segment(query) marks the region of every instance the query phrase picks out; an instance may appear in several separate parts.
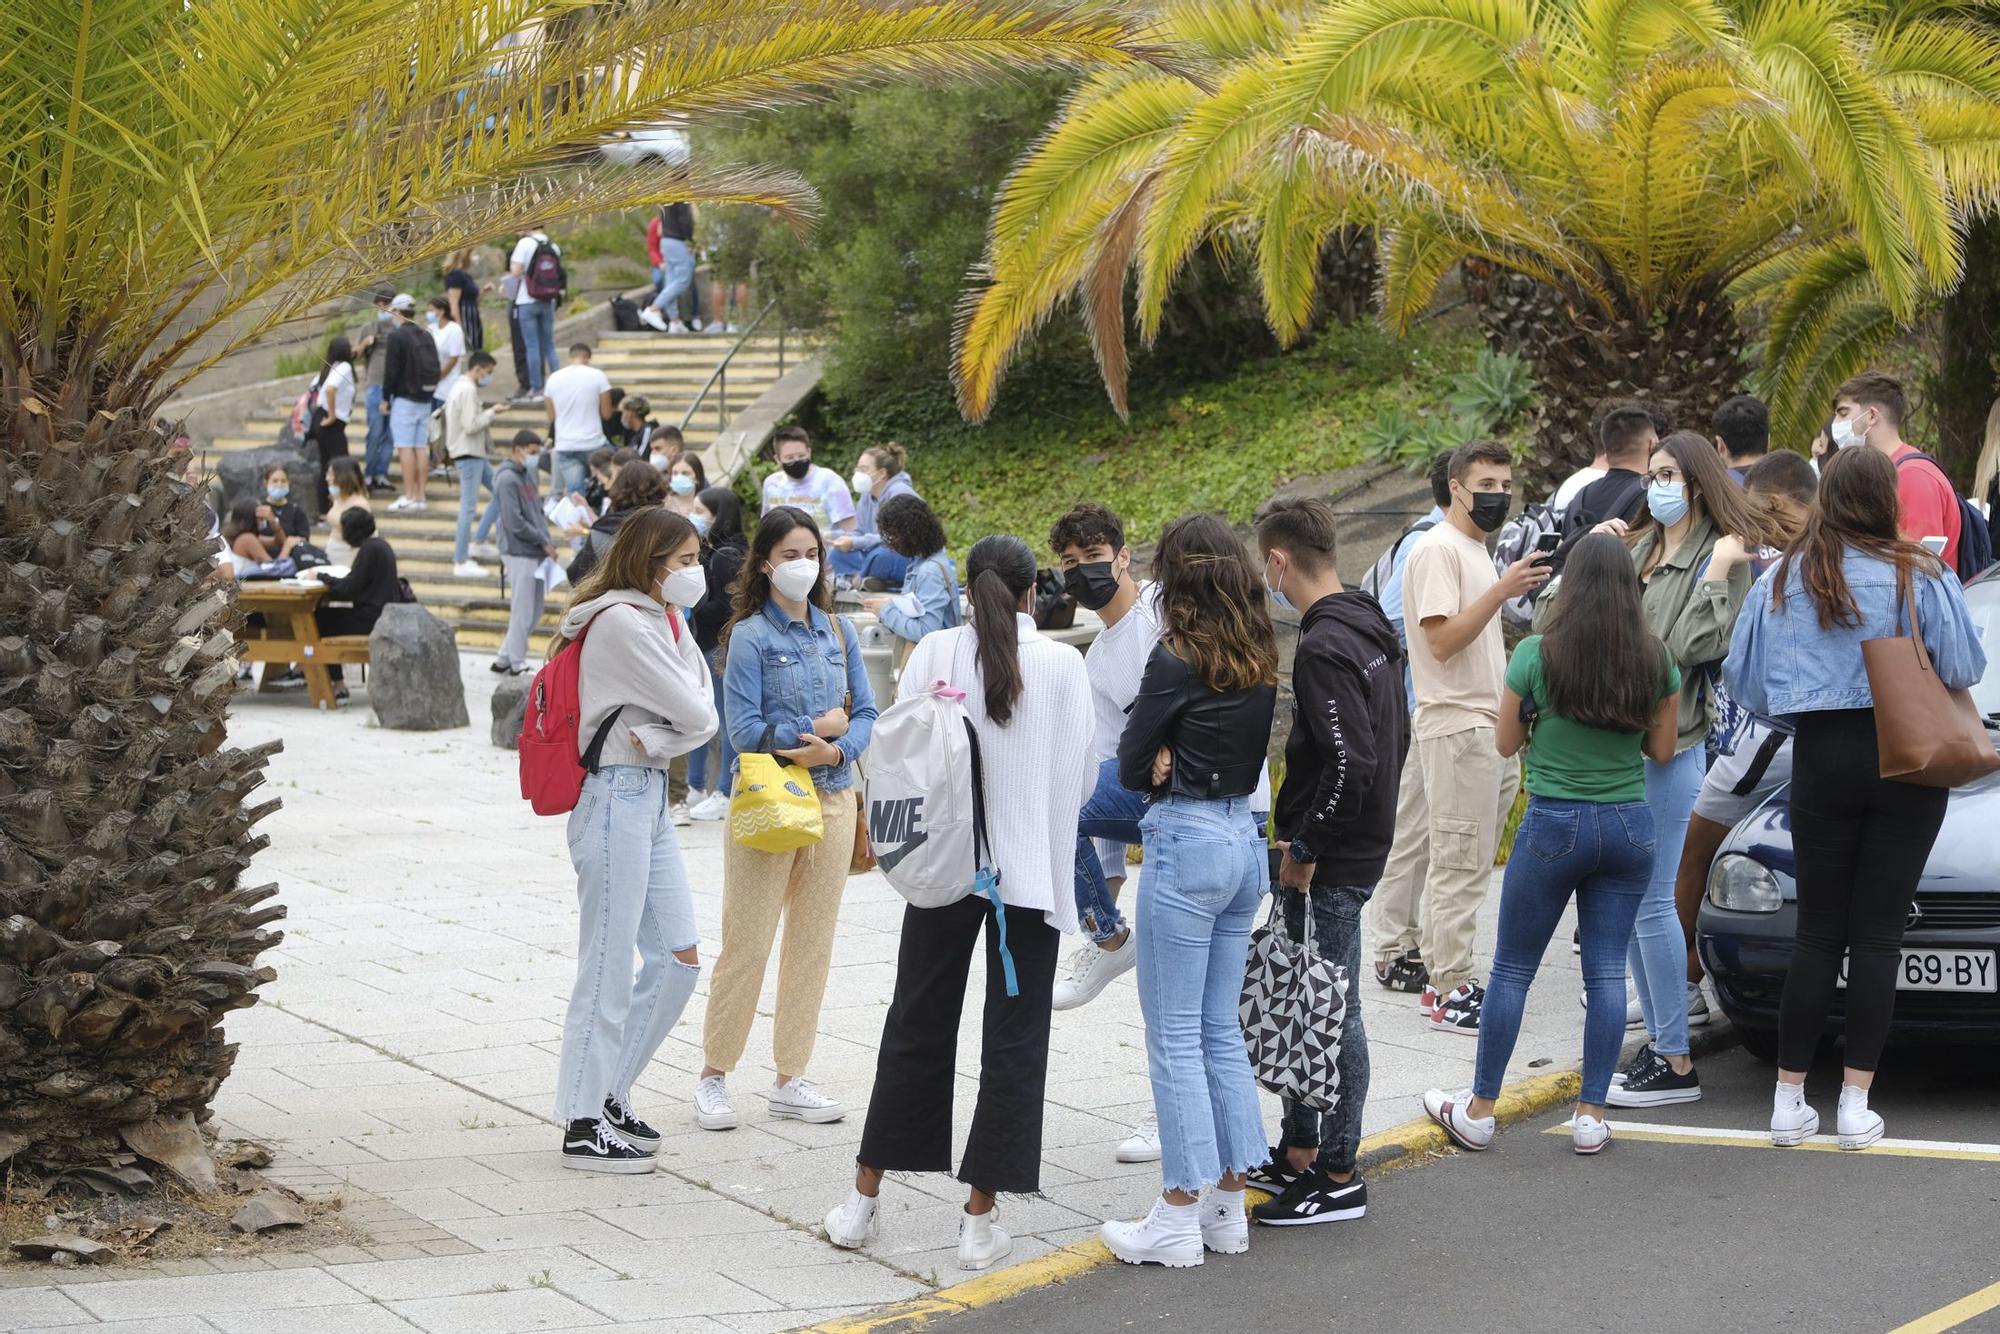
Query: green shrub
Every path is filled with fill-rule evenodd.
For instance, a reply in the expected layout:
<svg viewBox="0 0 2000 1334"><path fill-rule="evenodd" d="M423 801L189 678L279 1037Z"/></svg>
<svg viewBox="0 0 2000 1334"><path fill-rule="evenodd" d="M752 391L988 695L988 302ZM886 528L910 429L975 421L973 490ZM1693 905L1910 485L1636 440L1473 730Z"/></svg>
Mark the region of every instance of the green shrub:
<svg viewBox="0 0 2000 1334"><path fill-rule="evenodd" d="M635 263L611 262L600 266L595 275L595 286L606 289L626 290L648 284L651 280L650 269Z"/></svg>
<svg viewBox="0 0 2000 1334"><path fill-rule="evenodd" d="M1473 367L1455 379L1453 392L1446 397L1446 403L1459 417L1479 423L1474 432L1500 430L1513 426L1533 400L1536 393L1533 372L1527 362L1519 357L1482 348Z"/></svg>
<svg viewBox="0 0 2000 1334"><path fill-rule="evenodd" d="M319 371L325 361L324 347L309 346L277 352L274 365L274 375L278 378L285 378Z"/></svg>

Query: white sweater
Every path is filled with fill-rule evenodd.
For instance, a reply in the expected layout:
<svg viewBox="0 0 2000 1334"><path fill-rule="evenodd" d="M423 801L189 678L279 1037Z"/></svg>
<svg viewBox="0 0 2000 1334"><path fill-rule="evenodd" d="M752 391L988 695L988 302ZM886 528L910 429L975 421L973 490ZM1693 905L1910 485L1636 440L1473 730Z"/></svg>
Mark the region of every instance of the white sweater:
<svg viewBox="0 0 2000 1334"><path fill-rule="evenodd" d="M683 617L676 634L662 605L643 594L620 589L571 608L563 620L562 635L573 640L587 626L579 672L579 750L586 750L599 725L613 708L623 708L607 734L599 764L667 768L673 758L694 751L712 738L718 727L708 667Z"/></svg>
<svg viewBox="0 0 2000 1334"><path fill-rule="evenodd" d="M469 375L461 375L451 387L445 406L445 440L447 456L451 458L472 457L484 458L489 451L487 433L492 422L501 409L499 405L489 408L481 408L478 386Z"/></svg>
<svg viewBox="0 0 2000 1334"><path fill-rule="evenodd" d="M1093 722L1091 692L1081 653L1038 633L1030 616L1018 617L1023 691L1005 727L987 717L972 628L966 627L934 632L918 642L901 676L904 690L920 689L942 679L966 691L965 705L980 743L989 841L1006 905L1042 911L1050 925L1067 934L1078 930L1073 883L1078 817L1097 777L1090 744Z"/></svg>

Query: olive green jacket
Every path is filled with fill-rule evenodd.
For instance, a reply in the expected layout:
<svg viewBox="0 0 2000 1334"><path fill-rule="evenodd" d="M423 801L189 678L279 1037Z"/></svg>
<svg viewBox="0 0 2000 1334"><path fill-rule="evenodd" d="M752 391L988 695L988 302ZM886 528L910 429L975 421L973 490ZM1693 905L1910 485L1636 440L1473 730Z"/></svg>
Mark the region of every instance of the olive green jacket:
<svg viewBox="0 0 2000 1334"><path fill-rule="evenodd" d="M1705 514L1678 548L1645 576L1646 562L1663 535L1657 526L1639 535L1630 552L1644 580L1643 605L1648 627L1660 638L1682 674L1683 686L1679 703L1676 754L1702 742L1716 722L1715 682L1718 673L1706 669L1727 657L1735 621L1753 582L1749 562L1736 564L1725 582L1701 578L1720 534Z"/></svg>

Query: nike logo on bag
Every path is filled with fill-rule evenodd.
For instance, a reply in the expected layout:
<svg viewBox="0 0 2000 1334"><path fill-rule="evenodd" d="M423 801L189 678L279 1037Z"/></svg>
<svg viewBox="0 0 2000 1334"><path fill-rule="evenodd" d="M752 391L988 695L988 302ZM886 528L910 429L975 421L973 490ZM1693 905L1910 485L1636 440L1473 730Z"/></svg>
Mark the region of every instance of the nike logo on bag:
<svg viewBox="0 0 2000 1334"><path fill-rule="evenodd" d="M928 838L927 832L919 832L893 852L877 851L878 867L884 871L892 871L912 852L926 843Z"/></svg>

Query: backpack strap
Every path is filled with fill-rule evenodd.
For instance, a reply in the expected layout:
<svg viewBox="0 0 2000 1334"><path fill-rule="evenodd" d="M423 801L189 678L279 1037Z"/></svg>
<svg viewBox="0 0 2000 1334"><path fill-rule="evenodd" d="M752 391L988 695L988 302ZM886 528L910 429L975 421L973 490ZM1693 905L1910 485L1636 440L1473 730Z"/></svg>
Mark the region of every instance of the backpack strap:
<svg viewBox="0 0 2000 1334"><path fill-rule="evenodd" d="M1005 906L1000 894L1000 874L991 864L983 789L983 770L979 740L972 721L968 715L963 720L970 748L972 777L975 866L975 891L987 899L993 907L997 946L1008 997L1019 997L1020 991L1015 963L1007 942Z"/></svg>

